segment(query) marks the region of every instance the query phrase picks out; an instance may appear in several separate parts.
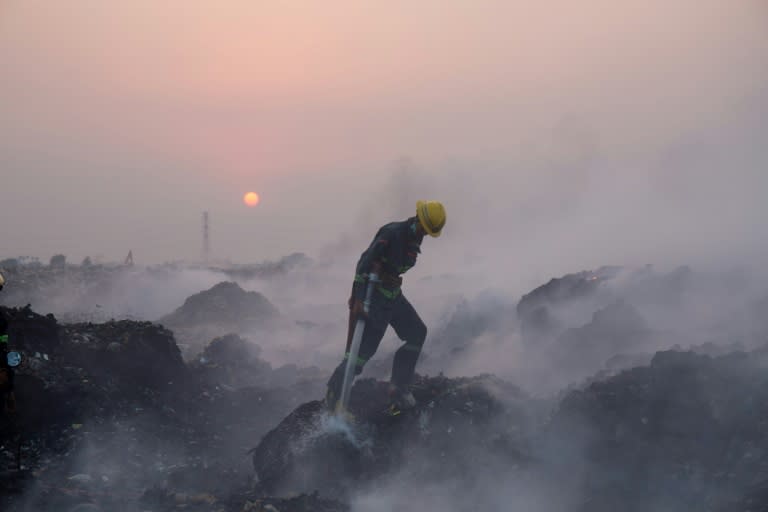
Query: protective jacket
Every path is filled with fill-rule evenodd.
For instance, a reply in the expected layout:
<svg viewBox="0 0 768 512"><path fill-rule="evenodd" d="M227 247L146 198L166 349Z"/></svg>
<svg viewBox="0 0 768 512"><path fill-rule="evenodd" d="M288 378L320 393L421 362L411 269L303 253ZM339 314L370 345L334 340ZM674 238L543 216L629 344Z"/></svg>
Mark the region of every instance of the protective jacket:
<svg viewBox="0 0 768 512"><path fill-rule="evenodd" d="M379 292L389 299L395 299L400 293L400 287L402 280L400 276L414 266L419 255L423 236L416 233L416 228L418 221L415 216L404 221L389 223L379 229L371 244L362 254L357 264L352 295L354 299L364 300L368 275L371 271L374 262L380 263L382 283L376 288Z"/></svg>

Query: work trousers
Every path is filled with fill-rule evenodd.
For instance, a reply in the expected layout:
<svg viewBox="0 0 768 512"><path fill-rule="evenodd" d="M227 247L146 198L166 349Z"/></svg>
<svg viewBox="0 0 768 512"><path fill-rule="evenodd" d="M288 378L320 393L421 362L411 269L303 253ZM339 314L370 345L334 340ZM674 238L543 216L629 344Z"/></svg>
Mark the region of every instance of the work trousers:
<svg viewBox="0 0 768 512"><path fill-rule="evenodd" d="M369 313L365 325L358 356L355 365L355 375L361 374L365 364L376 352L388 326L392 326L399 338L405 342L396 352L393 363L391 382L400 387L407 387L411 382L419 356L426 338L427 328L409 301L400 293L394 298L385 297L379 290L374 290ZM340 396L353 332L357 319L350 313L350 326L345 356L332 375L328 383L329 390L336 397Z"/></svg>

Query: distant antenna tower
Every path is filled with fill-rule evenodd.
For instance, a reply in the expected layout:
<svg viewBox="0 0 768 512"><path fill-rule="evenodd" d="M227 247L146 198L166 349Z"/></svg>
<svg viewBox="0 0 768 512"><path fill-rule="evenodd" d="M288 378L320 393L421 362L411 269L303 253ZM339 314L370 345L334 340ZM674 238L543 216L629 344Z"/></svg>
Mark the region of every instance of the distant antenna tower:
<svg viewBox="0 0 768 512"><path fill-rule="evenodd" d="M208 264L210 251L209 228L209 214L206 210L202 217L203 253L203 261Z"/></svg>

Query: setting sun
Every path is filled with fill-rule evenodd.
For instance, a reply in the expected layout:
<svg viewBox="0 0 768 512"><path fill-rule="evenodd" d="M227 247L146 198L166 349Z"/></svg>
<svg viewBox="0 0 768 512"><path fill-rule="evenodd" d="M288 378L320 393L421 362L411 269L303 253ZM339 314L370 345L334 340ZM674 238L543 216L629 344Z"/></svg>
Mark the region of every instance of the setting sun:
<svg viewBox="0 0 768 512"><path fill-rule="evenodd" d="M249 192L244 195L243 200L246 205L250 207L254 207L255 206L260 202L260 198L258 194L254 192Z"/></svg>

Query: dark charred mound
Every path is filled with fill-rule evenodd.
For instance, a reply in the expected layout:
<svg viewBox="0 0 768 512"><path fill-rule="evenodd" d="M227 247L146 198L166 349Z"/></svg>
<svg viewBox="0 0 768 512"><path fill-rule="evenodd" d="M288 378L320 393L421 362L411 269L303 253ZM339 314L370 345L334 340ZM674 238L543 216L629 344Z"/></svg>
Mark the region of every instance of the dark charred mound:
<svg viewBox="0 0 768 512"><path fill-rule="evenodd" d="M265 382L272 370L271 365L258 357L261 351L259 346L236 335L232 334L213 339L205 348L196 361L190 363L204 380L233 388L238 388Z"/></svg>
<svg viewBox="0 0 768 512"><path fill-rule="evenodd" d="M149 322L139 322L122 320L96 324L66 324L61 328L62 336L66 343L64 354L66 363L86 369L96 380L112 381L135 388L137 380L149 388L163 388L168 382L183 376L186 370L180 351L171 332L160 325Z"/></svg>
<svg viewBox="0 0 768 512"><path fill-rule="evenodd" d="M621 271L621 267L603 267L594 271L584 271L553 279L522 297L517 306L517 314L521 324L522 333L527 340L534 342L542 336L547 336L552 334L560 328L560 324L552 313L552 309L582 301L595 296L598 292L601 283L614 277Z"/></svg>
<svg viewBox="0 0 768 512"><path fill-rule="evenodd" d="M251 331L268 327L279 315L278 310L259 292L246 292L235 282L221 282L208 290L197 293L187 298L182 306L171 314L161 318L159 322L171 328L185 353L185 357L190 357L201 349L209 340L232 333L245 334Z"/></svg>
<svg viewBox="0 0 768 512"><path fill-rule="evenodd" d="M768 510L768 350L749 353L737 353L715 358L690 352L658 352L648 367L634 368L602 382L594 382L584 390L573 392L564 399L547 430L544 443L558 462L561 482L578 479L588 500L578 510L591 512L665 510Z"/></svg>
<svg viewBox="0 0 768 512"><path fill-rule="evenodd" d="M160 323L171 326L193 327L212 324L228 325L238 328L245 329L259 326L264 322L277 316L278 312L268 299L258 292L247 292L234 282L221 282L208 290L197 293L187 298L182 306L171 314L161 318Z"/></svg>
<svg viewBox="0 0 768 512"><path fill-rule="evenodd" d="M595 292L601 280L613 278L618 272L621 267L603 267L595 271L583 271L566 275L560 278L554 278L545 284L538 287L522 297L517 307L518 313L523 315L532 311L541 306L553 305L578 299L591 295Z"/></svg>
<svg viewBox="0 0 768 512"><path fill-rule="evenodd" d="M207 372L183 362L171 332L161 326L145 322L122 321L99 324L59 324L53 315L41 316L28 309L0 308L0 313L9 319L11 348L21 351L25 359L16 376L17 414L13 417L0 413L0 510L63 510L85 501L99 504L103 510L135 510L134 504L145 490L162 482L161 495L176 494L174 506L192 502L192 496L211 494L221 497L248 487L251 471L247 452L255 437L259 438L308 396L319 396L324 380L310 380L311 371L285 369L271 370L271 382L278 376L291 384L281 388L244 387L236 389L227 385L233 363L242 374L262 372L265 363L257 358L243 356L248 347L239 343L214 343L207 353L217 361L222 372ZM23 490L27 504L16 500ZM17 453L24 470L17 471ZM154 506L145 509L161 510Z"/></svg>
<svg viewBox="0 0 768 512"><path fill-rule="evenodd" d="M644 312L656 312L660 318L671 315L683 315L696 297L719 296L730 293L740 297L746 292L743 280L729 275L694 273L688 266L681 266L667 273L657 272L650 265L637 269L614 267L602 267L593 271L584 271L553 279L523 296L517 305L517 316L524 342L530 346L536 346L554 339L568 329L583 325L593 313L614 303L622 301L640 308Z"/></svg>
<svg viewBox="0 0 768 512"><path fill-rule="evenodd" d="M173 381L182 382L188 375L171 332L158 325L147 322L120 321L101 324L80 324L60 325L52 315L41 316L26 308L0 308L0 313L8 319L10 326L9 334L11 348L24 353L24 363L17 373L16 394L19 402L36 406L20 408L18 421L30 427L76 421L96 409L104 414L116 406L120 398L128 400L146 400L146 393L154 394L171 391Z"/></svg>
<svg viewBox="0 0 768 512"><path fill-rule="evenodd" d="M7 482L22 482L33 476L23 488L39 488L41 471L62 472L59 478L70 484L78 484L78 480L66 480L73 475L69 466L77 447L123 429L154 428L160 434L147 443L161 453L163 443L178 436L180 422L163 413L164 403L184 389L189 376L170 332L161 326L143 322L120 321L103 324L60 325L52 315L41 316L26 308L18 309L0 308L0 313L10 321L9 342L12 349L22 352L24 360L16 375L17 414L13 417L0 413L0 470L15 468L20 462L25 471L12 473ZM115 461L115 454L141 444L135 432L95 450L105 460ZM0 509L15 510L5 499L9 497L3 492L0 496ZM42 501L30 509L45 509ZM127 463L126 472L139 469Z"/></svg>
<svg viewBox="0 0 768 512"><path fill-rule="evenodd" d="M253 462L263 491L272 494L318 491L324 496L337 498L372 483L378 478L406 469L406 460L418 464L407 464L407 470L414 481L439 481L454 477L472 479L473 468L520 465L526 459L523 439L531 426L523 395L519 389L494 377L449 379L444 377L418 378L413 391L418 403L416 409L393 416L387 406L387 383L368 379L361 380L354 386L350 408L354 421L346 422L327 414L321 401L308 402L299 407L263 438L253 454Z"/></svg>
<svg viewBox="0 0 768 512"><path fill-rule="evenodd" d="M237 389L247 387L274 388L291 386L305 380L322 379L327 376L317 367L299 368L294 365L287 365L274 369L270 363L260 358L261 349L258 345L236 335L230 334L212 340L195 360L190 362L190 366L202 381L231 389Z"/></svg>

